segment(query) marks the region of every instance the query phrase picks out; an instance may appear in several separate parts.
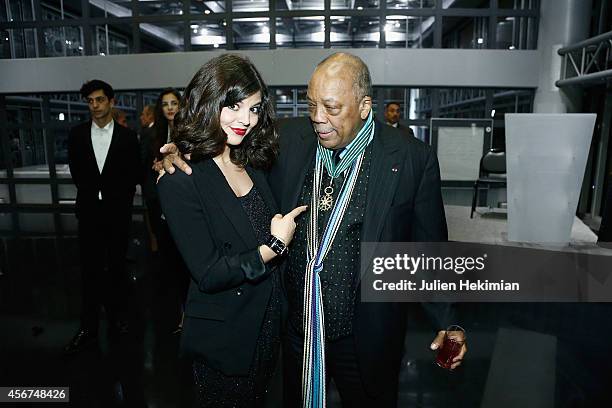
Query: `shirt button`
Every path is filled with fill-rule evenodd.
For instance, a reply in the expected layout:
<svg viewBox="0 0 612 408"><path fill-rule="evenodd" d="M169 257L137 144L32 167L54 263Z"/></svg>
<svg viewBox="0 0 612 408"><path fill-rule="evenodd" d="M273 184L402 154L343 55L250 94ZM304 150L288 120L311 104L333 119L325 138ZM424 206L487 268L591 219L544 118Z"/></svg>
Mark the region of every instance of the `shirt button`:
<svg viewBox="0 0 612 408"><path fill-rule="evenodd" d="M242 288L238 288L236 291L236 295L239 296L241 296L243 294L243 290Z"/></svg>

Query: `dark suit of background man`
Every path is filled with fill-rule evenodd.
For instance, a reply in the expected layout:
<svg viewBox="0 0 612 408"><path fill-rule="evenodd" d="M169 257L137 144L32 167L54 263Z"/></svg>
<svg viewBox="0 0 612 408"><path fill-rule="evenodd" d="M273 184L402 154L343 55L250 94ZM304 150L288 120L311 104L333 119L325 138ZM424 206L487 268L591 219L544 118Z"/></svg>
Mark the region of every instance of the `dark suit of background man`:
<svg viewBox="0 0 612 408"><path fill-rule="evenodd" d="M88 342L97 338L100 305L104 306L111 334L124 331L128 328L122 318L127 297L128 279L125 268L125 262L132 215L132 206L136 184L140 182L141 167L139 146L136 134L113 120L114 93L111 85L99 80L93 80L82 85L81 94L88 104L92 120L72 128L69 135L68 150L69 165L73 181L77 188L76 209L82 276L82 297L81 328L65 349L66 354L75 352Z"/></svg>
<svg viewBox="0 0 612 408"><path fill-rule="evenodd" d="M394 127L411 136L414 137L414 132L410 127L399 124L399 120L401 115L401 105L397 102L388 102L385 107L384 115L387 125Z"/></svg>

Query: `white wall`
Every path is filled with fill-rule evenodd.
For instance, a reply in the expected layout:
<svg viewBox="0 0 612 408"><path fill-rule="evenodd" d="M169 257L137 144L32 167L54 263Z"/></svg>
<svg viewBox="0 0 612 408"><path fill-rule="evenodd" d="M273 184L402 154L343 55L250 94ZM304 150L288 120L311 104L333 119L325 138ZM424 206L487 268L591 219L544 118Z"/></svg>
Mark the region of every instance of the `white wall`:
<svg viewBox="0 0 612 408"><path fill-rule="evenodd" d="M0 93L68 92L77 91L85 81L95 78L103 79L119 90L153 89L167 87L185 87L193 75L202 64L224 51L206 51L200 52L74 57L4 60L0 60ZM370 68L375 86L462 87L534 88L538 85L539 59L538 51L516 50L403 49L351 49L347 51L362 57ZM315 65L326 56L339 50L284 49L240 52L251 58L262 74L267 84L271 86L305 86Z"/></svg>

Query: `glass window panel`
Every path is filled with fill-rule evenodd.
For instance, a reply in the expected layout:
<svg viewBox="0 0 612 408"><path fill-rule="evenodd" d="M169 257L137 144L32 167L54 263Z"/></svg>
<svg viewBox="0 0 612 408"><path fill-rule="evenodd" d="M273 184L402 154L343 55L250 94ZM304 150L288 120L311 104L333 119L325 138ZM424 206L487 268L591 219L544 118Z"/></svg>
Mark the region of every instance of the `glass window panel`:
<svg viewBox="0 0 612 408"><path fill-rule="evenodd" d="M429 126L410 126L412 129L416 138L424 142L428 142L430 137L430 130Z"/></svg>
<svg viewBox="0 0 612 408"><path fill-rule="evenodd" d="M5 154L3 139L5 138L5 132L0 130L0 177L6 177L7 173L6 171L8 164L8 160ZM0 183L0 197L8 197L8 192L5 196L2 188L7 187Z"/></svg>
<svg viewBox="0 0 612 408"><path fill-rule="evenodd" d="M226 12L225 1L203 1L200 0L196 1L191 1L190 6L190 14L200 14L209 15L217 13L222 13Z"/></svg>
<svg viewBox="0 0 612 408"><path fill-rule="evenodd" d="M3 18L3 21L34 21L34 13L33 2L30 0L6 0L2 2L2 11L0 14Z"/></svg>
<svg viewBox="0 0 612 408"><path fill-rule="evenodd" d="M14 170L15 177L49 177L48 171L45 140L46 134L44 130L40 129L9 129L9 144L11 151L11 158Z"/></svg>
<svg viewBox="0 0 612 408"><path fill-rule="evenodd" d="M156 103L158 96L161 91L161 90L157 91L147 91L143 92L143 106L154 104Z"/></svg>
<svg viewBox="0 0 612 408"><path fill-rule="evenodd" d="M84 55L83 38L82 27L68 26L66 27L47 27L43 28L44 41L45 47L45 57L80 56Z"/></svg>
<svg viewBox="0 0 612 408"><path fill-rule="evenodd" d="M10 203L10 199L8 185L3 183L0 183L0 204L6 204ZM5 172L0 172L0 176L4 177L6 176ZM0 218L2 214L0 212Z"/></svg>
<svg viewBox="0 0 612 408"><path fill-rule="evenodd" d="M53 214L44 213L40 214L36 213L19 213L19 225L22 232L29 233L51 233L55 232L55 228Z"/></svg>
<svg viewBox="0 0 612 408"><path fill-rule="evenodd" d="M163 23L143 23L139 24L139 28L141 37L141 52L151 53L154 52L175 52L184 50L184 30L185 26L183 22L165 22Z"/></svg>
<svg viewBox="0 0 612 408"><path fill-rule="evenodd" d="M217 48L226 49L226 26L223 19L217 21L202 21L192 22L190 26L191 34L191 45L193 51L199 51Z"/></svg>
<svg viewBox="0 0 612 408"><path fill-rule="evenodd" d="M439 90L439 117L448 118L483 118L490 117L490 112L488 115L485 111L486 97L486 93L484 89L480 88L445 88Z"/></svg>
<svg viewBox="0 0 612 408"><path fill-rule="evenodd" d="M277 18L276 21L276 44L278 48L322 48L324 44L324 16L315 16L313 17Z"/></svg>
<svg viewBox="0 0 612 408"><path fill-rule="evenodd" d="M15 124L29 124L42 122L42 96L35 94L31 94L27 95L14 95L6 97L6 105L8 122Z"/></svg>
<svg viewBox="0 0 612 408"><path fill-rule="evenodd" d="M75 184L58 184L58 197L61 204L73 204L76 199L77 191ZM70 178L69 170L67 165L60 165L58 169L63 173L67 172L68 178Z"/></svg>
<svg viewBox="0 0 612 408"><path fill-rule="evenodd" d="M535 19L528 17L518 17L512 16L510 17L498 17L496 24L496 40L494 48L499 49L507 49L511 50L518 49L535 49L537 33L536 32Z"/></svg>
<svg viewBox="0 0 612 408"><path fill-rule="evenodd" d="M277 105L280 104L291 104L295 103L293 95L294 93L292 88L276 88L273 92L274 98Z"/></svg>
<svg viewBox="0 0 612 408"><path fill-rule="evenodd" d="M90 13L92 17L131 17L133 14L131 7L131 0L106 0L104 1L93 2L91 1L89 2L90 6Z"/></svg>
<svg viewBox="0 0 612 408"><path fill-rule="evenodd" d="M385 32L386 46L389 48L429 48L433 47L433 36L435 17L425 17L392 15L386 17Z"/></svg>
<svg viewBox="0 0 612 408"><path fill-rule="evenodd" d="M52 121L64 122L69 127L71 122L74 124L88 120L90 119L88 106L79 93L59 93L57 94L51 94L49 99L50 109L50 116Z"/></svg>
<svg viewBox="0 0 612 408"><path fill-rule="evenodd" d="M132 47L132 31L131 24L106 24L106 25L93 26L93 34L92 38L93 44L93 51L94 55L114 55L129 54Z"/></svg>
<svg viewBox="0 0 612 408"><path fill-rule="evenodd" d="M498 0L498 8L518 10L532 10L536 8L537 2L536 0Z"/></svg>
<svg viewBox="0 0 612 408"><path fill-rule="evenodd" d="M379 17L343 16L331 16L331 27L330 38L332 47L348 47L352 48L371 47L378 47L380 37L379 26Z"/></svg>
<svg viewBox="0 0 612 408"><path fill-rule="evenodd" d="M67 170L68 158L68 141L69 127L64 129L58 129L54 130L54 150L57 176L60 177L59 172L64 170L65 165Z"/></svg>
<svg viewBox="0 0 612 408"><path fill-rule="evenodd" d="M306 104L306 106L308 102L307 97L307 88L305 87L301 88L298 88L297 90L298 104Z"/></svg>
<svg viewBox="0 0 612 408"><path fill-rule="evenodd" d="M73 19L82 17L82 3L79 1L62 1L54 0L52 1L46 0L41 3L41 12L43 20L52 20Z"/></svg>
<svg viewBox="0 0 612 408"><path fill-rule="evenodd" d="M496 90L493 96L494 119L504 119L504 115L507 113L532 113L532 105L534 93L532 90L514 90L511 89L507 90Z"/></svg>
<svg viewBox="0 0 612 408"><path fill-rule="evenodd" d="M292 106L277 106L276 109L276 117L279 118L288 118L295 117L295 108Z"/></svg>
<svg viewBox="0 0 612 408"><path fill-rule="evenodd" d="M351 9L360 10L371 8L379 8L379 0L331 0L331 10L347 9Z"/></svg>
<svg viewBox="0 0 612 408"><path fill-rule="evenodd" d="M412 9L431 8L435 7L435 0L386 0L387 4L387 10L398 9Z"/></svg>
<svg viewBox="0 0 612 408"><path fill-rule="evenodd" d="M252 12L269 11L269 0L232 0L232 11L237 12Z"/></svg>
<svg viewBox="0 0 612 408"><path fill-rule="evenodd" d="M283 1L277 1L276 6L277 10L324 10L324 0L285 0Z"/></svg>
<svg viewBox="0 0 612 408"><path fill-rule="evenodd" d="M254 49L269 48L270 35L269 28L269 18L243 18L233 20L233 28L234 44L237 49Z"/></svg>
<svg viewBox="0 0 612 408"><path fill-rule="evenodd" d="M443 27L442 48L448 48L473 49L484 49L488 47L488 17L443 17Z"/></svg>
<svg viewBox="0 0 612 408"><path fill-rule="evenodd" d="M308 117L309 115L309 111L307 106L302 106L301 104L298 108L297 117Z"/></svg>
<svg viewBox="0 0 612 408"><path fill-rule="evenodd" d="M490 4L489 0L441 0L443 9L454 8L489 8Z"/></svg>
<svg viewBox="0 0 612 408"><path fill-rule="evenodd" d="M184 6L182 1L140 1L138 3L140 15L182 15Z"/></svg>
<svg viewBox="0 0 612 408"><path fill-rule="evenodd" d="M426 119L432 117L432 105L433 89L429 88L410 88L409 103L410 107L409 110L409 119Z"/></svg>
<svg viewBox="0 0 612 408"><path fill-rule="evenodd" d="M38 52L36 48L36 29L32 28L28 28L24 29L10 29L0 30L0 58L6 59L29 58L34 58L38 57Z"/></svg>
<svg viewBox="0 0 612 408"><path fill-rule="evenodd" d="M5 232L13 231L12 230L12 219L10 213L0 212L0 231Z"/></svg>
<svg viewBox="0 0 612 408"><path fill-rule="evenodd" d="M74 213L65 213L67 214L62 213L60 216L60 222L63 234L68 234L77 233L78 229L78 222L76 217Z"/></svg>
<svg viewBox="0 0 612 408"><path fill-rule="evenodd" d="M15 184L16 194L16 201L20 204L52 204L51 187L47 184ZM32 175L28 177L48 177L48 168L40 166L40 168L28 170ZM46 175L40 175L40 174L46 171Z"/></svg>

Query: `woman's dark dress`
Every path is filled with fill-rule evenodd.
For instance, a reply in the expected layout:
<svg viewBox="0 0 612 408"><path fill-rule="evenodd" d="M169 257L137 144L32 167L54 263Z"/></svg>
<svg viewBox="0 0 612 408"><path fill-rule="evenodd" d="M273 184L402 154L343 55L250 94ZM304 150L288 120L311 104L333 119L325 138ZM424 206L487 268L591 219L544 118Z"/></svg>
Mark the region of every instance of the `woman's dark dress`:
<svg viewBox="0 0 612 408"><path fill-rule="evenodd" d="M272 289L270 298L267 305L253 360L247 377L227 376L221 372L208 366L201 360L193 361L194 375L200 407L256 407L261 405L271 378L274 372L280 347L281 305L280 280L278 273L273 273L267 278L272 280ZM254 231L260 245L266 242L270 234L270 221L272 217L270 210L254 186L245 196L237 197L250 221Z"/></svg>

